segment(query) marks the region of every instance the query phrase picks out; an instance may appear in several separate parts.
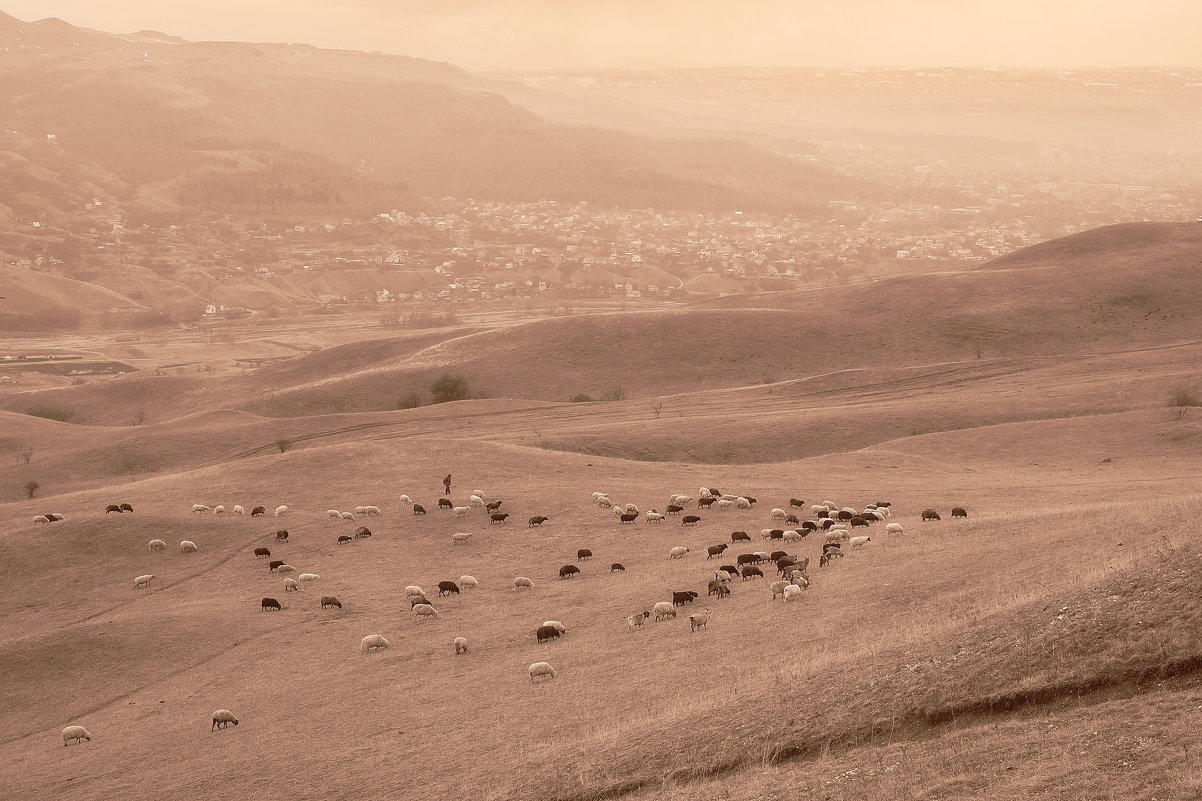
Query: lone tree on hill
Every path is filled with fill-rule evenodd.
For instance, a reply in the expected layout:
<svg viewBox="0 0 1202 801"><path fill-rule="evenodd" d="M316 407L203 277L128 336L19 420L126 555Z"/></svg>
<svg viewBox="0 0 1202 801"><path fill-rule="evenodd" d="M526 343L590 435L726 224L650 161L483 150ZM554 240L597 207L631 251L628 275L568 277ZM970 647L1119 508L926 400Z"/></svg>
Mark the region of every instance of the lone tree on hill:
<svg viewBox="0 0 1202 801"><path fill-rule="evenodd" d="M35 481L31 481L23 485L28 498L32 499L40 486L39 482Z"/></svg>
<svg viewBox="0 0 1202 801"><path fill-rule="evenodd" d="M461 377L453 377L448 374L444 374L430 385L430 392L433 404L465 399L469 397L469 388L465 379Z"/></svg>

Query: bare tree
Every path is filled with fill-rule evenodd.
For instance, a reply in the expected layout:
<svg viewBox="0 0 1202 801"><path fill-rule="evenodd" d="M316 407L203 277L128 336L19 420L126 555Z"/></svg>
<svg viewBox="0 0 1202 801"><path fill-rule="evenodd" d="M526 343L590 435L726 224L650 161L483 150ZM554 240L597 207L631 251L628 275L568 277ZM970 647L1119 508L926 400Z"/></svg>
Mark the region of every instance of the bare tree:
<svg viewBox="0 0 1202 801"><path fill-rule="evenodd" d="M23 485L28 498L32 499L40 486L39 482L35 481L31 481Z"/></svg>
<svg viewBox="0 0 1202 801"><path fill-rule="evenodd" d="M664 405L662 401L657 401L652 404L652 409L654 413L655 418L659 420Z"/></svg>

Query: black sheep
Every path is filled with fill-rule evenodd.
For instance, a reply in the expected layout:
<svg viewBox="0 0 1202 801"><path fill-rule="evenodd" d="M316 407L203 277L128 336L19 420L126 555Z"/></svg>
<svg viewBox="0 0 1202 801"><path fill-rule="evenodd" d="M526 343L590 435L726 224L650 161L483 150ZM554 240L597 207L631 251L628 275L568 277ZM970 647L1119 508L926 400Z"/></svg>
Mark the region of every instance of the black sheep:
<svg viewBox="0 0 1202 801"><path fill-rule="evenodd" d="M502 505L503 501L501 500L497 500L486 504L486 511L490 512L494 512Z"/></svg>
<svg viewBox="0 0 1202 801"><path fill-rule="evenodd" d="M698 597L698 593L691 591L674 591L672 594L672 602L673 606L682 606L687 603L691 603Z"/></svg>
<svg viewBox="0 0 1202 801"><path fill-rule="evenodd" d="M744 531L736 531L731 533L731 543L742 541L751 542L751 537Z"/></svg>
<svg viewBox="0 0 1202 801"><path fill-rule="evenodd" d="M757 567L748 565L743 567L741 573L742 579L745 581L755 577L763 577L763 572Z"/></svg>
<svg viewBox="0 0 1202 801"><path fill-rule="evenodd" d="M549 518L544 516L535 516L530 518L529 517L528 526L533 527L541 527L541 525L549 520Z"/></svg>
<svg viewBox="0 0 1202 801"><path fill-rule="evenodd" d="M547 641L559 638L562 634L555 626L543 625L536 628L536 642L541 644Z"/></svg>
<svg viewBox="0 0 1202 801"><path fill-rule="evenodd" d="M269 548L263 547L256 547L254 550L254 554L256 558L263 557L271 557L271 552Z"/></svg>
<svg viewBox="0 0 1202 801"><path fill-rule="evenodd" d="M287 563L282 560L277 560L269 563L269 572L275 572L278 567L282 566Z"/></svg>
<svg viewBox="0 0 1202 801"><path fill-rule="evenodd" d="M115 504L108 504L105 511L106 514L114 512L121 513L122 511L119 505Z"/></svg>
<svg viewBox="0 0 1202 801"><path fill-rule="evenodd" d="M361 526L356 528L354 532L354 538L370 538L372 534L371 530L366 527Z"/></svg>
<svg viewBox="0 0 1202 801"><path fill-rule="evenodd" d="M707 548L707 560L720 555L727 549L728 545L724 543L722 544L712 545Z"/></svg>
<svg viewBox="0 0 1202 801"><path fill-rule="evenodd" d="M278 542L288 542L289 534L287 530L279 530L275 532L275 540Z"/></svg>
<svg viewBox="0 0 1202 801"><path fill-rule="evenodd" d="M694 525L702 520L699 516L691 515L687 515L682 518L682 525Z"/></svg>
<svg viewBox="0 0 1202 801"><path fill-rule="evenodd" d="M578 560L587 560L593 556L592 551L588 549L579 549L577 553Z"/></svg>
<svg viewBox="0 0 1202 801"><path fill-rule="evenodd" d="M802 499L792 498L789 501L789 507L804 507L806 502Z"/></svg>
<svg viewBox="0 0 1202 801"><path fill-rule="evenodd" d="M257 506L252 509L251 514L252 517L257 516L264 516L266 512L265 506Z"/></svg>
<svg viewBox="0 0 1202 801"><path fill-rule="evenodd" d="M119 505L121 512L126 512L133 513L134 511L133 506L127 503L123 503Z"/></svg>
<svg viewBox="0 0 1202 801"><path fill-rule="evenodd" d="M624 567L620 562L611 564L610 572L626 572Z"/></svg>
<svg viewBox="0 0 1202 801"><path fill-rule="evenodd" d="M413 506L413 515L425 515L426 511L424 507L420 504L415 503Z"/></svg>
<svg viewBox="0 0 1202 801"><path fill-rule="evenodd" d="M440 581L438 584L438 596L449 595L460 595L460 588L454 581Z"/></svg>
<svg viewBox="0 0 1202 801"><path fill-rule="evenodd" d="M572 576L581 572L579 568L574 565L565 565L559 569L559 579L571 578Z"/></svg>
<svg viewBox="0 0 1202 801"><path fill-rule="evenodd" d="M282 607L279 601L273 598L268 597L264 597L261 602L261 607L263 611L278 611L282 609Z"/></svg>
<svg viewBox="0 0 1202 801"><path fill-rule="evenodd" d="M490 523L505 523L506 519L510 516L508 513L491 513L490 516Z"/></svg>
<svg viewBox="0 0 1202 801"><path fill-rule="evenodd" d="M678 515L683 511L684 507L679 505L673 504L669 504L666 508L666 514L671 515Z"/></svg>
<svg viewBox="0 0 1202 801"><path fill-rule="evenodd" d="M438 498L438 507L441 509L452 509L454 505L453 502L448 499L444 498Z"/></svg>
<svg viewBox="0 0 1202 801"><path fill-rule="evenodd" d="M968 515L966 510L962 507L954 507L951 511L951 516L954 518L967 518Z"/></svg>
<svg viewBox="0 0 1202 801"><path fill-rule="evenodd" d="M619 523L631 523L637 521L639 516L637 512L633 513L621 513L619 516Z"/></svg>
<svg viewBox="0 0 1202 801"><path fill-rule="evenodd" d="M338 537L337 542L340 545L348 544L352 542L353 538L348 535L342 535Z"/></svg>

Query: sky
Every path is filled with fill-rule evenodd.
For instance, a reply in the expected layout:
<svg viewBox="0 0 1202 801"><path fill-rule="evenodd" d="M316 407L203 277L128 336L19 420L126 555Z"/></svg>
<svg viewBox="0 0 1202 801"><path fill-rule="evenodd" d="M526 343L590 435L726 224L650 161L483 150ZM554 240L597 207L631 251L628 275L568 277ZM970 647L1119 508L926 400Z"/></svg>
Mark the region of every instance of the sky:
<svg viewBox="0 0 1202 801"><path fill-rule="evenodd" d="M537 70L735 66L1113 66L1154 65L1202 67L1202 0L336 0L0 0L0 10L25 21L57 16L73 24L118 33L154 29L188 38L311 43L319 46L382 51L445 61L473 70Z"/></svg>

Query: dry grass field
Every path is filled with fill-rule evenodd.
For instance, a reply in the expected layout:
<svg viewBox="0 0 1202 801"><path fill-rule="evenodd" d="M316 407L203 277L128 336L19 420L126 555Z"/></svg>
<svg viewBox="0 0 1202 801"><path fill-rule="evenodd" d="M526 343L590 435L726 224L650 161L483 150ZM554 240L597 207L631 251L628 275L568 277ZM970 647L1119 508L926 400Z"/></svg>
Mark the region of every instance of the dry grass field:
<svg viewBox="0 0 1202 801"><path fill-rule="evenodd" d="M1202 546L1198 536L1202 409L1167 404L1172 393L1198 385L1198 317L1161 285L1157 268L1192 293L1179 259L1197 258L1197 241L1153 225L1151 237L1105 231L953 277L958 282L1034 269L1059 295L1033 310L1012 305L1008 333L976 354L937 332L953 315L923 304L938 276L887 279L833 292L819 316L796 297L729 298L706 309L564 319L346 346L236 376L147 376L5 397L0 419L0 609L0 799L72 801L195 797L374 799L410 794L491 799L831 799L1195 799L1201 797ZM904 534L870 526L871 543L820 569L821 534L783 545L759 536L791 498L856 507L889 500ZM811 559L811 585L795 603L772 598L773 565L719 599L705 594L714 570L741 554L779 549ZM758 498L752 509L694 510L702 521L621 524L589 494L662 511L673 491L696 496L702 485ZM1095 320L1085 301L1105 295L1102 266L1117 286L1129 262L1147 267L1155 320L1137 337L1131 303ZM382 403L442 372L460 373L492 397L400 410ZM478 507L461 516L435 508L448 472L458 505L478 488L512 517L497 525ZM702 596L675 617L630 630L624 618L686 589ZM292 593L253 551L257 546L319 579ZM283 518L190 513L194 503L290 508ZM404 587L423 586L439 615L421 623L409 612ZM628 399L567 404L573 391L598 393L621 383ZM325 511L372 503L382 515L330 521ZM480 587L435 598L437 582L475 575ZM538 645L533 630L550 618L566 624L563 638ZM821 355L798 345L820 318L828 329ZM705 550L743 529L753 537L709 561ZM67 423L21 413L41 403L74 412ZM1095 272L1076 294L1052 266ZM63 747L61 729L84 724L93 740ZM232 709L240 725L210 732L212 711ZM545 659L558 675L533 684L526 667ZM691 633L686 614L710 608L709 627ZM390 649L359 653L366 634L386 636ZM957 316L976 298L984 309L1000 296L967 290ZM145 424L128 424L131 403L149 410ZM417 517L399 499L404 492L430 511ZM104 514L105 505L125 501L135 514ZM361 524L374 535L338 545ZM278 598L282 611L261 611L261 598ZM32 518L53 511L67 518L47 525ZM535 588L515 591L513 577L529 576ZM320 609L325 594L340 597L342 608ZM147 589L132 588L140 574L157 576Z"/></svg>

